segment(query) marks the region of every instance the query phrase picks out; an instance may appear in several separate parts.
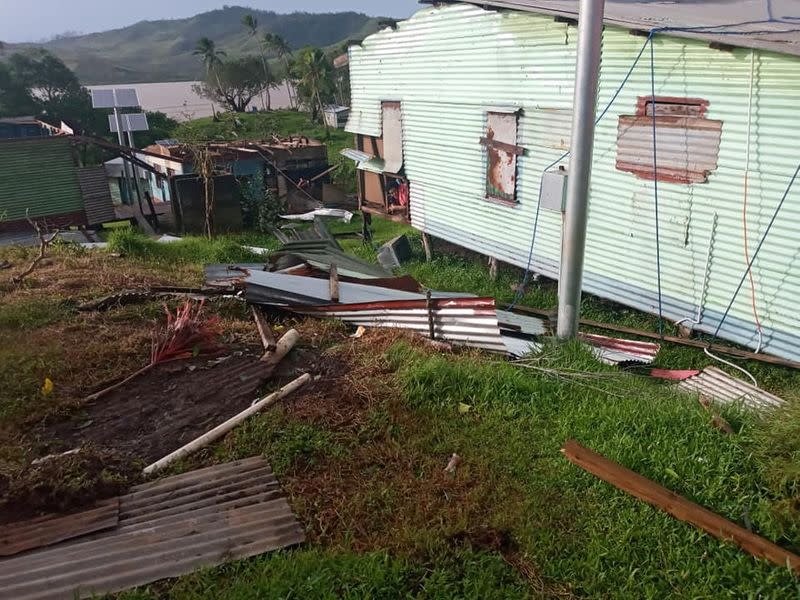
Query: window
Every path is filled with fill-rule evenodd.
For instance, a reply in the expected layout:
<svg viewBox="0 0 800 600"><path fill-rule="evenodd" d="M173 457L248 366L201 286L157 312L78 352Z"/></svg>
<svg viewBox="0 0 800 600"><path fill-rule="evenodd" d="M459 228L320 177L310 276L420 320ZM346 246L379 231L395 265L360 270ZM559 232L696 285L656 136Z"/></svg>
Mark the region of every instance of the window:
<svg viewBox="0 0 800 600"><path fill-rule="evenodd" d="M516 145L517 141L518 117L517 112L508 113L498 112L487 112L487 118L486 135L479 141L485 148L487 160L486 185L486 198L509 203L516 203L517 157L524 153L524 149Z"/></svg>
<svg viewBox="0 0 800 600"><path fill-rule="evenodd" d="M402 132L402 124L401 103L385 101L381 103L382 113L382 136L383 146L384 172L392 174L396 174L400 173L403 163Z"/></svg>
<svg viewBox="0 0 800 600"><path fill-rule="evenodd" d="M722 122L705 118L709 102L696 98L645 96L638 99L635 115L620 115L618 123L617 156L616 169L632 173L642 179L688 184L707 182L709 174L717 168ZM655 124L655 167L653 148Z"/></svg>

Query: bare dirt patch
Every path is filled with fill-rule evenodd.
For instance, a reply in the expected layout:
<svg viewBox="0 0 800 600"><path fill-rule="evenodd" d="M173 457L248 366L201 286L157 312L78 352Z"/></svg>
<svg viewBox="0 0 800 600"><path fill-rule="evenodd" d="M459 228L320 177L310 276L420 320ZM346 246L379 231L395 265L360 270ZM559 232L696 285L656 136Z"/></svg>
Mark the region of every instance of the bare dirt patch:
<svg viewBox="0 0 800 600"><path fill-rule="evenodd" d="M267 373L258 353L250 350L241 350L227 356L214 359L201 358L162 364L102 398L82 408L68 420L43 423L31 433L42 450L50 452L89 443L114 450L144 461L155 461L244 409L255 399L266 378Z"/></svg>

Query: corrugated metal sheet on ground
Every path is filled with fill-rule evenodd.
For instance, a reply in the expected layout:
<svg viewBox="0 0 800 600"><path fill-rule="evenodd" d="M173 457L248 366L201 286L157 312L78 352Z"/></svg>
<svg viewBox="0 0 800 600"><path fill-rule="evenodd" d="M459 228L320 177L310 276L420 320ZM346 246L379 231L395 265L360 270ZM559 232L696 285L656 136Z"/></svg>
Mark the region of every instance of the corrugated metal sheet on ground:
<svg viewBox="0 0 800 600"><path fill-rule="evenodd" d="M457 299L432 299L429 308L427 300L400 300L310 307L304 306L292 307L293 312L306 315L336 318L352 324L368 327L382 327L414 330L426 336L430 334L430 317L432 317L435 339L504 353L508 350L500 334L494 300L490 298L461 298Z"/></svg>
<svg viewBox="0 0 800 600"><path fill-rule="evenodd" d="M521 267L527 264L543 169L563 155L573 97L577 28L548 16L512 11L488 11L468 4L425 8L393 30L386 28L349 49L352 101L348 132L380 136L381 100L401 99L405 170L410 182L412 225L432 235ZM800 129L795 100L800 94L800 61L795 57L741 49L720 51L701 41L657 35L654 46L656 95L707 99L707 118L723 122L716 165L705 184L659 183L660 258L664 316L672 321L701 315L697 330L714 333L744 271L743 223L744 183L747 175L747 214L751 256L795 170ZM583 290L654 314L658 309L653 182L616 168L620 116L635 115L640 97L652 95L649 59L646 53L596 128ZM800 209L796 184L754 266L756 302L764 329L763 351L788 358L800 359L800 323L795 310L800 291L800 259L796 244ZM517 205L507 206L486 201L486 154L478 139L485 134L486 112L499 105L521 107L517 144L527 150L517 161ZM619 88L646 40L610 25L604 29L598 106L605 107ZM553 278L559 277L561 214L541 210L531 269ZM752 348L759 343L748 284L744 285L719 335ZM664 4L652 10L672 10ZM650 146L643 140L642 155Z"/></svg>
<svg viewBox="0 0 800 600"><path fill-rule="evenodd" d="M30 218L78 212L83 210L83 203L69 138L63 137L48 137L0 141L0 212L4 221L24 219L28 210Z"/></svg>
<svg viewBox="0 0 800 600"><path fill-rule="evenodd" d="M271 272L251 271L245 279L246 287L246 297L249 302L258 304L301 305L313 306L330 304L330 285L328 280ZM340 303L347 304L400 300L425 300L425 295L405 291L340 281L339 286ZM434 297L438 297L436 292L432 292Z"/></svg>
<svg viewBox="0 0 800 600"><path fill-rule="evenodd" d="M93 509L70 515L48 515L18 523L13 523L3 526L0 532L0 556L10 556L25 551L53 544L92 533L116 527L119 519L119 498L99 502Z"/></svg>
<svg viewBox="0 0 800 600"><path fill-rule="evenodd" d="M609 364L616 364L632 362L649 364L654 360L660 349L660 345L652 342L645 342L616 338L612 338L595 334L580 334L580 339L587 343L600 361Z"/></svg>
<svg viewBox="0 0 800 600"><path fill-rule="evenodd" d="M135 487L130 494L120 497L120 520L117 530L71 541L0 561L0 588L3 597L19 600L72 599L114 592L183 574L231 560L248 557L303 542L304 535L279 487L270 468L260 456L183 474Z"/></svg>
<svg viewBox="0 0 800 600"><path fill-rule="evenodd" d="M678 388L691 393L696 393L710 398L724 404L733 404L740 403L752 409L761 410L776 408L786 404L784 400L744 381L735 378L715 367L707 367L699 374L684 380L678 384Z"/></svg>
<svg viewBox="0 0 800 600"><path fill-rule="evenodd" d="M312 266L329 272L332 265L336 265L338 272L347 276L361 278L384 278L393 276L391 272L379 266L347 254L331 242L319 240L288 242L279 249L270 254L270 262L278 269L285 268L293 258L295 264L302 261Z"/></svg>
<svg viewBox="0 0 800 600"><path fill-rule="evenodd" d="M107 175L103 166L85 167L77 169L78 180L82 195L88 223L92 225L116 220L116 216L109 186Z"/></svg>

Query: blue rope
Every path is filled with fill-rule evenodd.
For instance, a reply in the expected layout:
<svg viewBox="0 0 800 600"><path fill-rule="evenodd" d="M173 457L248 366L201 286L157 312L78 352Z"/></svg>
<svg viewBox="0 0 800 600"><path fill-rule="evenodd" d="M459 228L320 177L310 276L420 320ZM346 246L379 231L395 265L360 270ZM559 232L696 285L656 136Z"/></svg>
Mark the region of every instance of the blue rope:
<svg viewBox="0 0 800 600"><path fill-rule="evenodd" d="M795 181L800 173L800 165L799 163L779 203L776 208L768 225L736 289L714 333L715 338L717 336L735 301L763 245Z"/></svg>
<svg viewBox="0 0 800 600"><path fill-rule="evenodd" d="M660 232L658 182L657 151L657 129L655 75L655 64L654 45L651 41L650 46L651 92L652 129L653 145L653 182L655 225L656 258L657 274L658 309L659 323L659 334L662 338L664 331L663 320L663 307L661 273L660 248Z"/></svg>

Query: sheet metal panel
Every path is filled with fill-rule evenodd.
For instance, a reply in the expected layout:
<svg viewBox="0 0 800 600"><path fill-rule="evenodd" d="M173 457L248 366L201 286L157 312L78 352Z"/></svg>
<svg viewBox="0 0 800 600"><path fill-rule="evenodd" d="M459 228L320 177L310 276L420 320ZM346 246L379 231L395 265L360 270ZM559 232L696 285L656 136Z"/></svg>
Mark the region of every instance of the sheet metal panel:
<svg viewBox="0 0 800 600"><path fill-rule="evenodd" d="M119 501L116 497L112 499L100 502L93 508L79 513L68 515L48 515L22 522L4 525L0 534L0 556L9 556L33 549L58 543L67 540L92 533L116 527L119 519Z"/></svg>
<svg viewBox="0 0 800 600"><path fill-rule="evenodd" d="M682 381L677 386L682 390L708 397L722 404L736 404L740 403L754 410L761 411L777 408L785 404L784 400L749 383L732 377L723 371L715 367L708 367L699 374Z"/></svg>
<svg viewBox="0 0 800 600"><path fill-rule="evenodd" d="M168 478L134 488L131 493L120 498L120 520L118 529L0 561L0 587L5 597L19 599L71 599L115 592L168 577L175 577L198 569L300 543L304 540L304 535L287 502L281 495L271 470L260 456Z"/></svg>
<svg viewBox="0 0 800 600"><path fill-rule="evenodd" d="M655 343L608 337L595 334L580 334L580 339L587 343L595 355L601 362L614 365L624 363L638 363L649 364L655 359L660 349L660 345Z"/></svg>
<svg viewBox="0 0 800 600"><path fill-rule="evenodd" d="M114 208L106 172L103 166L85 167L77 169L77 177L84 203L84 207L88 223L92 225L113 221L117 219Z"/></svg>
<svg viewBox="0 0 800 600"><path fill-rule="evenodd" d="M564 153L542 135L542 112L571 110L577 29L544 16L512 11L487 11L467 4L425 8L393 31L380 31L350 49L353 108L347 130L369 135L380 135L380 100L402 99L405 167L410 183L412 225L430 234L512 264L526 266L543 169ZM796 166L795 146L800 134L794 99L800 96L800 62L793 57L749 50L718 51L699 41L660 36L655 41L656 95L707 99L707 119L722 122L716 168L709 173L707 183L659 183L662 297L665 317L675 320L702 315L695 329L713 333L744 271L743 223L744 181L747 173L748 232L753 251ZM653 183L616 168L619 116L636 114L638 98L651 95L649 60L641 61L596 130L584 282L585 291L652 313L658 310ZM794 306L800 294L800 261L794 224L800 221L799 187L786 204L755 265L756 302L764 329L763 351L800 360L800 324ZM486 158L480 143L488 108L521 105L517 144L530 150L517 160L516 205L508 206L485 201ZM645 41L620 28L605 27L598 105L604 107L622 82ZM542 210L532 265L535 271L557 279L560 256L561 216ZM748 286L737 299L721 331L722 337L754 348L758 343ZM749 128L750 165L745 164ZM749 97L751 67L753 74L753 98Z"/></svg>
<svg viewBox="0 0 800 600"><path fill-rule="evenodd" d="M427 300L416 300L377 302L309 307L292 307L293 311L304 315L336 318L353 324L368 327L383 327L413 330L425 336L430 336L430 318L433 318L434 337L438 340L480 348L505 354L508 350L500 334L494 300L489 298L432 299L429 308Z"/></svg>

